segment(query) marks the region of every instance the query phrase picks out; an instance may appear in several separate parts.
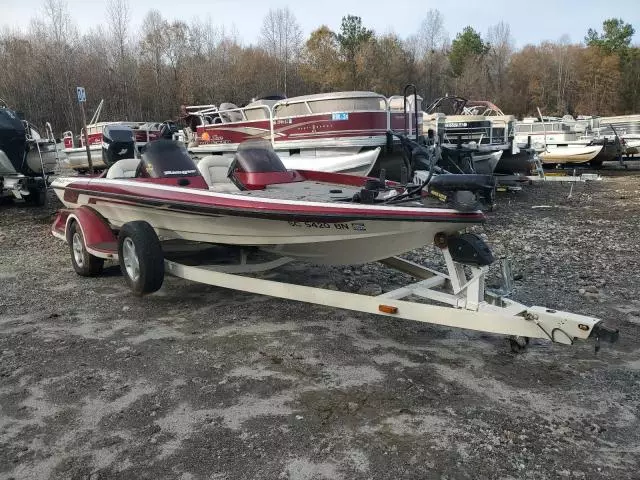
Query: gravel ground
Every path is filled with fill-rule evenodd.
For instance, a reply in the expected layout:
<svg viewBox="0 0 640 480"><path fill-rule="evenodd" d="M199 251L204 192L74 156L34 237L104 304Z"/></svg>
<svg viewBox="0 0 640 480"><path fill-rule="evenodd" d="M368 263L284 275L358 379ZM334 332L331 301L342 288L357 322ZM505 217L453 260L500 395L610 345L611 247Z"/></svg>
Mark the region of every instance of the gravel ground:
<svg viewBox="0 0 640 480"><path fill-rule="evenodd" d="M568 184L532 185L519 192L502 194L484 229L497 256L511 256L517 278L515 299L598 316L622 331L619 343L595 354L591 342L568 347L535 341L523 355L513 355L502 337L408 322L388 322L378 317L231 291L168 278L160 293L141 299L130 296L116 266L99 278L80 278L72 270L66 245L47 234L57 202L53 197L44 209L16 205L0 206L0 479L417 479L557 479L637 479L640 455L640 282L639 277L640 171L613 172L602 182L575 185L570 199ZM392 288L407 278L377 266L331 268L296 265L266 276L371 293ZM406 256L432 264L439 263L431 247Z"/></svg>

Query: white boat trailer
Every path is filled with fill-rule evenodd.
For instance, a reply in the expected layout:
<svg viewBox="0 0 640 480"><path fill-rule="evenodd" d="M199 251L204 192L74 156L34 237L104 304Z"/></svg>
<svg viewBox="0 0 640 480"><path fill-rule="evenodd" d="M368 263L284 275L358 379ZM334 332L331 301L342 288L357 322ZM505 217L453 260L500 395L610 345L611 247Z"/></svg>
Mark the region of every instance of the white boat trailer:
<svg viewBox="0 0 640 480"><path fill-rule="evenodd" d="M595 339L598 350L600 339L615 342L618 336L618 331L605 326L600 319L537 306L529 307L485 290L485 280L489 266L475 267L455 262L446 246L442 250L449 273L445 274L398 257L384 259L380 263L420 279L415 283L374 296L351 293L251 277L241 274L264 271L279 267L295 259L284 257L268 262L256 264L246 263L246 255L242 255L241 263L232 265L189 266L172 260L165 259L165 271L169 274L195 282L257 294L380 315L389 318L400 319L506 335L514 352L519 352L525 349L531 338L539 338L562 344L571 345L577 340ZM425 303L409 299L409 297L436 302L446 306ZM465 274L465 266L470 269L470 275Z"/></svg>
<svg viewBox="0 0 640 480"><path fill-rule="evenodd" d="M145 221L135 221L124 224L116 237L108 224L89 209L82 207L74 210L59 210L51 230L53 235L70 244L72 266L80 276L93 276L101 273L105 259L118 261L125 280L135 295L151 294L161 288L166 273L189 280L219 287L379 315L393 319L400 319L473 330L509 336L512 350L518 352L525 349L531 337L568 345L577 340L595 339L597 351L601 340L616 342L619 331L608 327L598 318L535 306L529 307L504 297L504 292L489 293L485 287L485 278L494 259L488 248L480 238L472 234L454 235L436 234L433 240L444 256L448 274L442 273L399 257L384 258L380 263L416 278L417 282L374 296L339 291L247 276L280 267L295 260L281 255L250 259L252 250L236 246L225 246L221 254L212 251L222 247L198 242L168 241L161 242L153 228ZM507 292L510 287L510 266L502 264ZM239 252L239 261L230 263Z"/></svg>

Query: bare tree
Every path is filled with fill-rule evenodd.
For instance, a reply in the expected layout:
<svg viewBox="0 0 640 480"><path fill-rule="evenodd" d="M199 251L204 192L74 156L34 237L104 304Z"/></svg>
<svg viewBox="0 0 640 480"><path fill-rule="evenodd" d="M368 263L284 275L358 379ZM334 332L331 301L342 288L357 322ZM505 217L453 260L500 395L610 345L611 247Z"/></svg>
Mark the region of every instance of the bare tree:
<svg viewBox="0 0 640 480"><path fill-rule="evenodd" d="M152 105L152 113L157 117L163 113L163 102L164 96L151 93L162 91L164 73L164 57L166 52L168 40L166 34L168 27L168 23L163 18L161 14L158 10L150 10L144 18L142 25L141 38L139 42L139 47L142 63L142 73L147 79L149 70L152 76L152 84L145 83L142 87L141 95L147 104Z"/></svg>
<svg viewBox="0 0 640 480"><path fill-rule="evenodd" d="M568 113L569 107L569 103L567 97L567 91L570 79L571 70L573 69L571 58L569 54L570 42L568 35L565 34L560 38L558 43L554 45L552 54L556 64L557 84L556 106L558 113L564 114Z"/></svg>
<svg viewBox="0 0 640 480"><path fill-rule="evenodd" d="M287 87L288 73L292 63L299 58L302 45L302 31L293 13L286 7L282 9L270 9L263 22L261 33L260 41L263 47L268 53L277 59L282 66L284 94L287 94ZM280 72L278 72L278 87L280 84Z"/></svg>
<svg viewBox="0 0 640 480"><path fill-rule="evenodd" d="M115 100L118 104L117 108L118 114L127 117L131 112L131 101L130 94L131 84L134 80L128 64L132 61L129 45L129 35L130 11L128 0L108 0L106 7L110 37L110 49L112 57L112 68L116 90Z"/></svg>
<svg viewBox="0 0 640 480"><path fill-rule="evenodd" d="M447 66L446 49L449 42L448 34L444 28L444 18L438 9L430 9L421 24L417 33L410 37L407 41L407 46L414 56L415 61L421 64L420 70L424 72L424 84L423 86L426 98L430 100L442 93L444 74Z"/></svg>
<svg viewBox="0 0 640 480"><path fill-rule="evenodd" d="M74 89L72 84L74 55L77 46L78 32L71 20L71 15L65 0L45 0L43 6L45 22L33 21L31 27L32 35L43 40L42 44L39 48L43 49L41 56L44 60L48 72L51 76L50 87L50 95L54 98L60 95L67 100L62 106L64 122L73 126L76 122L76 107L73 95ZM59 121L60 115L55 115L55 121Z"/></svg>
<svg viewBox="0 0 640 480"><path fill-rule="evenodd" d="M444 27L444 18L440 11L436 9L430 9L422 22L416 34L411 37L414 53L418 58L422 58L435 51L442 50L448 41L448 35Z"/></svg>
<svg viewBox="0 0 640 480"><path fill-rule="evenodd" d="M488 94L493 97L499 97L504 94L504 90L506 86L507 70L510 58L514 50L510 27L507 23L501 21L497 24L489 27L486 42L489 46L489 50L486 57L487 67L487 72L489 83Z"/></svg>

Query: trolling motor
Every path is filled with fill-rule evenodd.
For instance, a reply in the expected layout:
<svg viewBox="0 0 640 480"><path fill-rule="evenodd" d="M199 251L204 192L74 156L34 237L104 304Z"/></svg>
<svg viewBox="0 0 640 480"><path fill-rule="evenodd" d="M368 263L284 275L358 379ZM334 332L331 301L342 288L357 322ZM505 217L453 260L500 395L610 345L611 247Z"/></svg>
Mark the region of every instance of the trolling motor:
<svg viewBox="0 0 640 480"><path fill-rule="evenodd" d="M461 211L473 211L485 208L492 208L495 200L496 179L490 175L468 174L454 174L437 166L441 153L440 148L432 132L428 132L425 146L398 132L390 131L388 133L398 138L401 143L404 162L413 174L413 184L407 184L407 197L419 193L423 196L431 196ZM387 203L393 203L396 199L392 199Z"/></svg>

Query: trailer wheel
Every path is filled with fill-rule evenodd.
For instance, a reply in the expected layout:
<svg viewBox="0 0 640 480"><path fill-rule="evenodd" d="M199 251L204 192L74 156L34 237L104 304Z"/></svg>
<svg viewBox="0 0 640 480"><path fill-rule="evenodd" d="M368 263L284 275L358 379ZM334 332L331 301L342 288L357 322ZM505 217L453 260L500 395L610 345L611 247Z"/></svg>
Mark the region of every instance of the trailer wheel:
<svg viewBox="0 0 640 480"><path fill-rule="evenodd" d="M83 234L76 221L72 221L67 234L67 238L70 249L72 265L77 274L85 277L98 275L102 272L104 264L104 259L92 255L87 251Z"/></svg>
<svg viewBox="0 0 640 480"><path fill-rule="evenodd" d="M603 160L591 160L589 163L591 167L595 168L596 169L600 169L603 165Z"/></svg>
<svg viewBox="0 0 640 480"><path fill-rule="evenodd" d="M46 202L46 190L39 188L29 188L29 194L25 199L27 203L37 206L44 206Z"/></svg>
<svg viewBox="0 0 640 480"><path fill-rule="evenodd" d="M121 270L129 287L135 295L141 296L157 291L162 285L164 277L164 256L160 242L154 230L146 221L135 221L124 224L118 235L118 253Z"/></svg>

